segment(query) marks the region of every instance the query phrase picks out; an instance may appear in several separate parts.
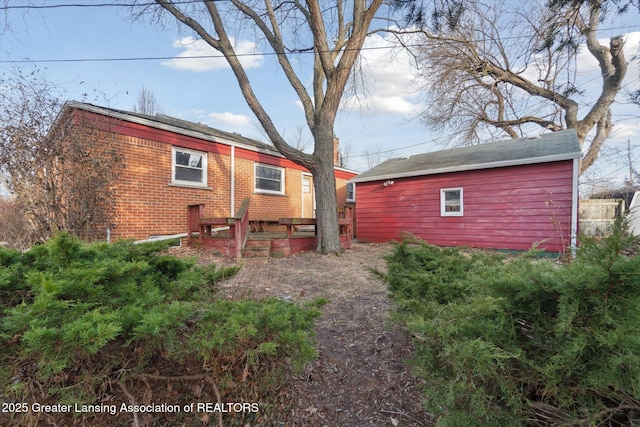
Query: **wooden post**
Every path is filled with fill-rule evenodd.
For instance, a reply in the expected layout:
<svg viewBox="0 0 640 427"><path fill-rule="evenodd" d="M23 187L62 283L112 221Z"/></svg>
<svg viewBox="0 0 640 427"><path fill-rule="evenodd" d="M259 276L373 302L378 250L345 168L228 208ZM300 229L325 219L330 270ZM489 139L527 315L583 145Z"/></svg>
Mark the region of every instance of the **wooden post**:
<svg viewBox="0 0 640 427"><path fill-rule="evenodd" d="M236 240L235 238L236 248L236 262L239 264L242 260L242 256L244 237L245 230L243 230L242 223L241 219L236 218L234 221L235 223L233 227L237 229L237 231L235 234Z"/></svg>
<svg viewBox="0 0 640 427"><path fill-rule="evenodd" d="M191 237L191 234L195 232L199 232L198 219L202 217L204 212L204 204L198 204L194 205L187 205L187 238Z"/></svg>

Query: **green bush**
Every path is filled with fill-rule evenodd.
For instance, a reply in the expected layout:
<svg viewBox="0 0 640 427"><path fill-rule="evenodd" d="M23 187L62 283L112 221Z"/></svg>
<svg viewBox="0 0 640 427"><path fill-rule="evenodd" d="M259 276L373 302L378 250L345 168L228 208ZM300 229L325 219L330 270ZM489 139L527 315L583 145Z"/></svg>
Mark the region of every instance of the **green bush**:
<svg viewBox="0 0 640 427"><path fill-rule="evenodd" d="M43 398L62 403L101 402L114 380L124 385L128 380L164 365L174 367L169 376L197 367L220 382L222 390L241 371L261 370L268 365L274 374L281 367L293 365L298 367L316 355L309 333L320 304L312 303L304 307L276 299L257 300L247 299L230 300L219 293L217 282L238 272L238 268L197 267L193 259L180 259L159 253L166 246L161 243L136 245L126 241L109 244L85 244L65 233L24 253L0 248L0 339L4 342L0 351L0 398L6 400L43 402Z"/></svg>
<svg viewBox="0 0 640 427"><path fill-rule="evenodd" d="M398 244L388 259L388 273L384 275L399 306L399 316L408 326L416 338L416 373L426 380L425 401L428 408L439 417L439 425L631 425L640 421L640 256L625 256L626 249L637 247L637 240L626 233L627 225L624 217L614 227L609 237L599 240L581 237L581 246L573 263L560 265L548 259L537 259L533 253L507 258L503 255L430 246L423 242Z"/></svg>

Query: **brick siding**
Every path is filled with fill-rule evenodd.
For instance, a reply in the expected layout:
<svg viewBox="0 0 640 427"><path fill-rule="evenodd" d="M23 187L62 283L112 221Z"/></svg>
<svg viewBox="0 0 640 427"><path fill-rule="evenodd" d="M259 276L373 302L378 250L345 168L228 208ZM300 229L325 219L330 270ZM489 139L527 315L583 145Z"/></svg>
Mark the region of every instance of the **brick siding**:
<svg viewBox="0 0 640 427"><path fill-rule="evenodd" d="M231 215L231 157L225 154L208 152L207 188L197 188L172 184L172 145L166 143L113 132L109 143L117 144L123 157L125 166L115 184L114 201L115 214L110 228L111 238L131 238L142 239L154 235L166 235L187 232L187 207L191 205L204 204L204 217L225 217ZM283 217L302 217L302 176L304 171L300 168L285 167L285 195L262 194L254 192L254 166L256 161L242 154L247 150L236 149L234 170L235 184L234 208L238 209L245 197L251 197L250 220L273 220ZM343 173L336 179L338 191L338 207L354 204L346 204L346 182L349 177ZM282 165L284 160L276 156L260 155L260 163Z"/></svg>

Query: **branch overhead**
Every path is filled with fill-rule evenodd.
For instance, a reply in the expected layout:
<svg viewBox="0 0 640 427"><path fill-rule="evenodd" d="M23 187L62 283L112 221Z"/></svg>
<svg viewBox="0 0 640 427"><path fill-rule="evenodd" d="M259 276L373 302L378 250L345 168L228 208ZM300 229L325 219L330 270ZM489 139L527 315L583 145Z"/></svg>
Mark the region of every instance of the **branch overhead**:
<svg viewBox="0 0 640 427"><path fill-rule="evenodd" d="M623 36L612 37L606 46L598 40L598 29L607 13L604 1L567 1L551 1L554 6L549 9L520 3L516 5L496 2L489 8L470 2L464 2L466 8L456 19L454 27L422 28L424 46L417 51L423 71L424 90L429 104L422 116L425 123L439 129L449 129L455 134L465 128L464 138L476 138L480 140L458 140L458 143L478 143L497 130L512 137L525 135L537 129L552 131L575 128L581 145L589 148L583 164L583 172L598 155L612 128L611 107L621 89L627 66L623 51ZM578 48L583 45L598 64L602 85L599 93L587 92L579 80Z"/></svg>
<svg viewBox="0 0 640 427"><path fill-rule="evenodd" d="M229 0L225 2L206 0L201 3L190 3L182 8L176 3L166 0L156 0L157 4L180 23L191 30L225 57L237 81L243 97L273 144L284 156L308 169L313 174L316 193L319 238L318 249L324 253L340 251L337 222L333 146L335 118L349 77L360 52L374 16L382 4L382 0L336 0L327 7L327 3L316 0ZM302 107L306 124L314 139L313 154L306 153L288 143L278 129L254 90L253 83L239 59L232 40L249 34L273 52L279 67ZM291 53L309 50L309 46L313 46L313 64L292 63ZM311 88L305 84L308 74L300 71L301 65L309 66L312 72Z"/></svg>

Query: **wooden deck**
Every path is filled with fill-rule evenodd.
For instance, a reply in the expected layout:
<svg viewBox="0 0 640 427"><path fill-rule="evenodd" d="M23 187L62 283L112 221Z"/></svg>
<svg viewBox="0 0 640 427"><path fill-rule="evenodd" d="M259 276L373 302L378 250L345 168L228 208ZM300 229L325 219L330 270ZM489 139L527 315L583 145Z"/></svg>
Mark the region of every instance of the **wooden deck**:
<svg viewBox="0 0 640 427"><path fill-rule="evenodd" d="M253 258L284 257L306 251L314 251L317 247L317 237L314 231L293 231L283 230L279 232L270 231L266 232L253 232L248 234L246 242L242 250L242 257ZM209 235L189 238L189 244L214 250L226 256L238 258L236 251L236 238L231 236L229 230L223 230ZM343 250L351 247L352 236L341 235L340 240Z"/></svg>
<svg viewBox="0 0 640 427"><path fill-rule="evenodd" d="M226 217L204 218L194 214L194 209L190 210L188 215L189 221L188 244L211 249L230 257L235 257L239 263L243 257L252 258L284 257L306 251L311 251L317 248L318 239L316 228L317 222L315 218L281 218L277 221L271 220L248 220L249 202L247 198L238 212L234 217ZM337 213L340 231L340 242L343 249L351 247L352 234L352 217L350 208ZM202 206L198 212L204 211Z"/></svg>

